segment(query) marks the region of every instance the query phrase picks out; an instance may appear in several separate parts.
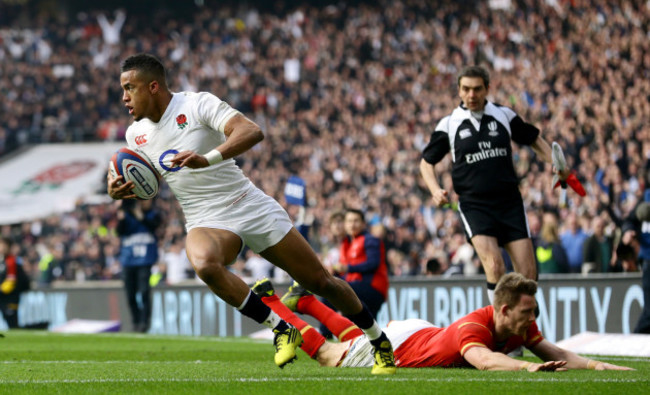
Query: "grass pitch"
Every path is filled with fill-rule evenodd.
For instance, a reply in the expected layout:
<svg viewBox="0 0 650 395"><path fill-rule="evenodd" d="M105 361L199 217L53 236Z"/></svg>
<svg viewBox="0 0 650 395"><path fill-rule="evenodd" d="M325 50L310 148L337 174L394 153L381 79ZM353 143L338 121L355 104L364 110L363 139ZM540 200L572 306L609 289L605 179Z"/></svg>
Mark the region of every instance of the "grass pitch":
<svg viewBox="0 0 650 395"><path fill-rule="evenodd" d="M0 394L229 394L263 395L270 394L457 394L545 394L549 393L650 394L650 358L597 357L608 362L634 367L637 371L581 371L528 373L524 372L483 372L470 369L398 369L396 376L384 377L371 376L370 369L344 368L321 368L301 351L297 362L281 370L273 364L273 347L269 341L234 338L154 336L129 334L104 334L82 335L19 330L4 332L0 338ZM530 353L523 359L536 360Z"/></svg>

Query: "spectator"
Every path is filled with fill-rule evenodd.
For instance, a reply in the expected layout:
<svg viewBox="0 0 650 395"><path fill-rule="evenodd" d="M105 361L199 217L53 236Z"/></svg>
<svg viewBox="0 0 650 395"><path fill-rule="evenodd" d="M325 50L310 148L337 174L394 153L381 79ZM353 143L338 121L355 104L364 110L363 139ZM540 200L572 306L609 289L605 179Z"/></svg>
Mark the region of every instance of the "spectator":
<svg viewBox="0 0 650 395"><path fill-rule="evenodd" d="M642 283L644 298L644 305L643 309L633 333L650 333L650 203L647 195L645 200L639 204L627 220L624 226L624 234L622 244L630 244L634 246L637 253L638 260L642 265L643 274ZM630 241L629 237L637 236L634 241Z"/></svg>
<svg viewBox="0 0 650 395"><path fill-rule="evenodd" d="M18 311L21 293L30 288L29 280L22 266L22 259L14 255L12 247L13 243L10 239L1 236L0 241L0 311L9 328L12 329L18 328Z"/></svg>
<svg viewBox="0 0 650 395"><path fill-rule="evenodd" d="M573 212L570 212L565 220L565 229L560 236L561 242L566 252L568 260L570 273L580 273L582 269L583 257L583 246L585 241L588 237L581 227L577 214Z"/></svg>
<svg viewBox="0 0 650 395"><path fill-rule="evenodd" d="M97 20L101 28L104 42L106 45L113 46L120 44L120 33L124 24L126 20L126 11L120 9L115 12L115 18L113 22L109 22L105 14L101 11L97 16Z"/></svg>
<svg viewBox="0 0 650 395"><path fill-rule="evenodd" d="M345 237L344 221L345 215L345 211L341 210L335 210L329 215L327 224L329 232L326 237L326 240L321 249L321 255L323 264L327 270L333 273L333 267L339 263L340 251L340 245Z"/></svg>
<svg viewBox="0 0 650 395"><path fill-rule="evenodd" d="M445 271L446 269L437 258L431 258L426 261L426 265L425 274L427 276L437 276L442 275Z"/></svg>
<svg viewBox="0 0 650 395"><path fill-rule="evenodd" d="M264 278L272 278L272 274L274 266L267 260L263 258L249 249L246 252L245 268L249 272L252 279L257 280Z"/></svg>
<svg viewBox="0 0 650 395"><path fill-rule="evenodd" d="M359 297L368 307L371 313L375 317L387 297L388 289L388 269L386 261L386 253L383 241L370 234L367 228L363 211L348 208L345 212L344 225L346 236L343 240L340 247L340 256L338 264L333 267L352 288Z"/></svg>
<svg viewBox="0 0 650 395"><path fill-rule="evenodd" d="M584 261L582 265L582 273L585 274L597 272L608 272L613 252L613 238L605 234L605 222L602 216L596 216L592 219L591 226L591 235L585 240L583 250Z"/></svg>
<svg viewBox="0 0 650 395"><path fill-rule="evenodd" d="M123 269L124 283L134 331L143 333L148 331L151 317L151 296L150 291L151 287L150 280L153 265L158 262L158 245L156 232L161 223L161 215L155 207L153 200L138 201L134 200L122 200L118 217L117 232L121 239L120 259Z"/></svg>
<svg viewBox="0 0 650 395"><path fill-rule="evenodd" d="M568 258L559 238L559 229L556 214L549 212L543 214L543 222L537 247L536 248L536 255L539 273L568 273L569 267Z"/></svg>
<svg viewBox="0 0 650 395"><path fill-rule="evenodd" d="M172 285L179 283L187 279L193 278L194 272L188 259L184 246L184 237L177 235L172 238L169 246L164 254L163 254L161 262L164 264L165 280L167 284Z"/></svg>

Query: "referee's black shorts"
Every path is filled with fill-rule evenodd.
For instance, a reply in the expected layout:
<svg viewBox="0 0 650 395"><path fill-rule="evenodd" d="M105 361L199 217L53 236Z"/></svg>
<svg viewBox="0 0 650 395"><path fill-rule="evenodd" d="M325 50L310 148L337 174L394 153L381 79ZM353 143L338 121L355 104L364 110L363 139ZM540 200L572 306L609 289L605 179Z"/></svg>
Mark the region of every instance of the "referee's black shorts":
<svg viewBox="0 0 650 395"><path fill-rule="evenodd" d="M521 198L517 198L498 201L488 199L479 203L474 201L466 201L459 203L459 211L466 235L468 240L477 235L485 235L495 237L500 247L512 241L527 238L531 238L523 202Z"/></svg>

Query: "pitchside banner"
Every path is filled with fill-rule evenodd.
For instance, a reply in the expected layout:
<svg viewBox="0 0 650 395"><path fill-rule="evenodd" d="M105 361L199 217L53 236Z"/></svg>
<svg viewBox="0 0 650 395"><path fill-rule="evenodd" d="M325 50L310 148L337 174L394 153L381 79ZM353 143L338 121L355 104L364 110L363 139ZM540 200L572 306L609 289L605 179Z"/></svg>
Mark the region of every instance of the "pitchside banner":
<svg viewBox="0 0 650 395"><path fill-rule="evenodd" d="M586 331L601 333L632 333L643 307L643 296L640 273L615 275L595 274L585 277L580 275L546 276L541 278L537 298L540 309L538 324L543 333L550 341L555 342ZM201 336L246 336L263 328L214 296L204 285L193 284L186 286L163 286L153 289L153 307L150 334ZM421 318L443 327L475 309L487 305L484 277L477 276L448 279L392 279L388 300L379 313L378 320L382 325L391 320L401 320L409 318ZM74 319L121 321L121 331L131 331L130 318L121 282L113 282L79 288L59 288L29 292L23 295L19 310L19 323L23 326L47 322L52 329ZM283 295L289 284L276 284L276 292ZM0 330L6 325L0 320Z"/></svg>
<svg viewBox="0 0 650 395"><path fill-rule="evenodd" d="M95 143L93 144L51 144L36 146L6 162L0 163L0 224L11 224L46 217L52 214L61 213L73 210L77 201L81 198L96 194L97 190L106 184L103 176L106 171L111 154L125 144L117 143Z"/></svg>

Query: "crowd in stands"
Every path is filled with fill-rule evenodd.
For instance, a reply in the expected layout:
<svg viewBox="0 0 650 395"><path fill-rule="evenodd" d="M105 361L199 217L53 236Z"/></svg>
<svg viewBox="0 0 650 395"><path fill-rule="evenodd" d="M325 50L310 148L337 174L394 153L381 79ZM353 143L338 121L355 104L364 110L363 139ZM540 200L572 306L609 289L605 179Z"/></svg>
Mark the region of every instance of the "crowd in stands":
<svg viewBox="0 0 650 395"><path fill-rule="evenodd" d="M533 237L544 248L560 242L567 262L539 272L581 272L584 261L584 241L598 231L613 243L608 256L589 266L590 271L626 270L614 256L617 226L610 213L624 219L643 198L650 150L650 4L644 1L531 0L458 2L412 0L382 1L322 6L295 3L273 12L239 6L199 6L191 17L180 17L164 7L144 13L131 10L90 10L78 13L13 7L0 3L0 156L29 144L41 143L121 140L131 120L121 103L119 64L129 54L148 51L160 57L170 70L172 91L211 91L264 127L267 139L237 159L246 174L268 194L283 202L283 187L292 173L305 179L309 201L310 241L318 252L329 245L327 219L330 213L345 206L363 208L374 231L386 239L391 276L479 272L480 266L465 238L457 212L453 208L434 209L418 171L421 154L437 121L459 104L455 75L466 64L483 64L491 71L490 100L512 107L523 118L539 127L547 141L558 141L588 192L584 199L569 191L567 205L559 207L559 192L551 187L552 172L526 147L512 147ZM19 240L18 251L32 267L32 277L46 284L56 279L79 280L118 278L120 269L117 257L119 242L115 234L116 204L93 205L80 204L75 212L0 228L2 234ZM156 202L167 214L160 248L168 252L183 235L182 217L173 198L164 190ZM451 190L449 156L436 169L446 190ZM245 275L244 255L237 267Z"/></svg>

